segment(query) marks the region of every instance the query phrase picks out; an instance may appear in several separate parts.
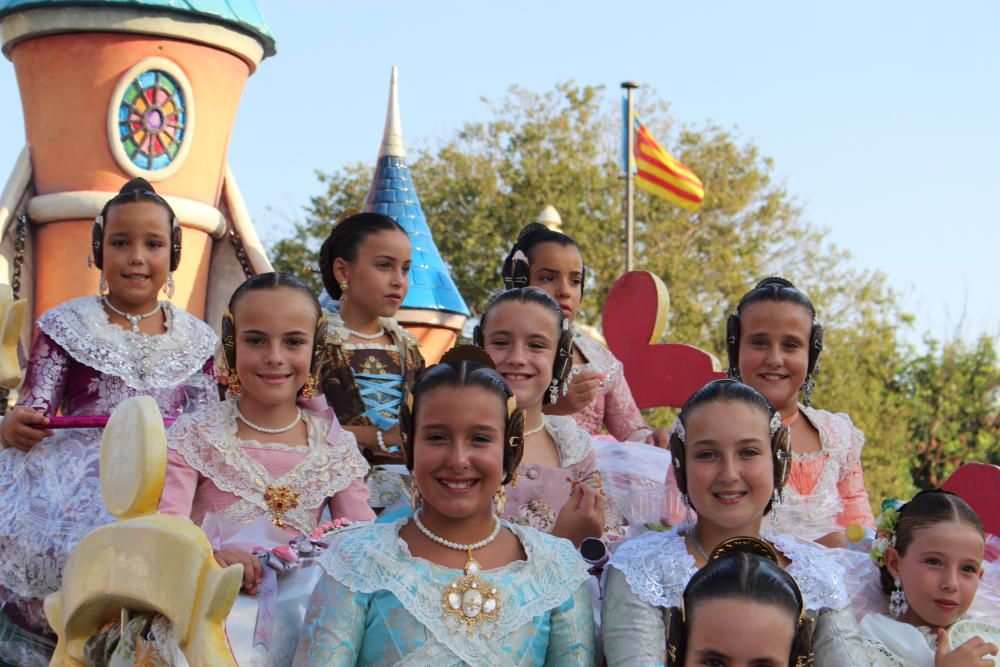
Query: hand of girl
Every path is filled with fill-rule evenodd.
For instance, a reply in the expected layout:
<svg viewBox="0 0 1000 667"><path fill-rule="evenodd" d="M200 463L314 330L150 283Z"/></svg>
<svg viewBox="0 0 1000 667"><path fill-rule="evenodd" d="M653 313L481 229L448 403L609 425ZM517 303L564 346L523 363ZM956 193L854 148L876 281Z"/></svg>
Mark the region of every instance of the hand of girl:
<svg viewBox="0 0 1000 667"><path fill-rule="evenodd" d="M45 415L31 408L19 406L14 408L12 412L4 417L0 429L0 434L7 445L25 452L29 451L45 438L51 436L53 432L43 427L50 422Z"/></svg>
<svg viewBox="0 0 1000 667"><path fill-rule="evenodd" d="M561 509L559 513L552 531L553 535L569 539L577 547L588 537L599 537L603 534L604 522L604 499L600 492L583 483L577 483L568 500Z"/></svg>
<svg viewBox="0 0 1000 667"><path fill-rule="evenodd" d="M650 444L662 449L669 449L670 445L670 431L668 428L662 427L661 428L655 429L647 441Z"/></svg>
<svg viewBox="0 0 1000 667"><path fill-rule="evenodd" d="M587 407L597 397L604 375L595 371L587 371L574 376L565 396L560 396L555 406L547 406L546 410L547 414L562 415L572 415Z"/></svg>
<svg viewBox="0 0 1000 667"><path fill-rule="evenodd" d="M243 585L241 590L251 595L256 595L258 591L258 584L262 576L262 567L259 559L251 553L237 549L225 549L213 552L219 566L226 567L240 563L243 567Z"/></svg>
<svg viewBox="0 0 1000 667"><path fill-rule="evenodd" d="M977 636L970 639L954 650L950 650L950 643L947 631L943 629L938 629L938 644L935 659L935 667L994 667L994 662L984 657L990 655L997 656L998 648L995 644L988 642Z"/></svg>

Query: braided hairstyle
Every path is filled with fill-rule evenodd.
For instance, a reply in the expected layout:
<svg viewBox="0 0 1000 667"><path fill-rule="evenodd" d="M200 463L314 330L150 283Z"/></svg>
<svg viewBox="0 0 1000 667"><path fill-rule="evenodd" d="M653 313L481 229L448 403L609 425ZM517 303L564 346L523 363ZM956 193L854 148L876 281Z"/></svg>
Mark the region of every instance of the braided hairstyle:
<svg viewBox="0 0 1000 667"><path fill-rule="evenodd" d="M333 273L333 263L339 257L348 262L355 261L360 247L367 237L383 231L398 231L406 235L406 230L391 217L376 213L364 212L354 214L336 223L333 227L328 237L321 246L319 258L319 270L325 289L332 299L337 300L341 298L342 290Z"/></svg>
<svg viewBox="0 0 1000 667"><path fill-rule="evenodd" d="M400 406L399 422L406 467L412 471L414 464L414 441L417 418L422 397L434 389L441 387L478 387L497 396L500 400L506 415L503 445L503 486L510 482L523 456L524 410L516 407L516 401L512 392L496 369L488 354L477 347L469 345L460 345L446 353L439 363L425 369L416 381L404 404Z"/></svg>
<svg viewBox="0 0 1000 667"><path fill-rule="evenodd" d="M688 494L686 475L685 440L683 433L692 412L701 406L717 402L734 403L743 403L757 409L767 418L769 425L780 417L765 397L757 390L733 378L721 378L709 382L691 396L684 404L677 418L681 428L673 428L670 437L670 450L678 488L683 494ZM788 426L782 424L772 429L770 441L774 471L774 487L780 494L786 483L790 472L791 455L790 431ZM765 515L772 511L773 497L764 508Z"/></svg>
<svg viewBox="0 0 1000 667"><path fill-rule="evenodd" d="M519 233L516 241L504 261L501 272L505 289L510 289L528 286L529 282L531 255L531 249L537 245L551 242L563 246L573 246L579 250L579 246L573 238L561 232L553 230L540 223L534 222L524 227ZM586 277L586 265L582 268L581 298Z"/></svg>
<svg viewBox="0 0 1000 667"><path fill-rule="evenodd" d="M681 607L672 607L668 613L667 641L668 645L667 667L679 667L685 663L686 635L694 619L698 617L698 607L709 600L730 599L744 600L775 607L785 612L797 623L790 651L789 665L800 667L812 666L812 642L815 625L815 616L807 611L801 592L793 577L780 567L773 551L765 542L742 538L735 546L724 543L712 552L708 563L693 575L684 590Z"/></svg>
<svg viewBox="0 0 1000 667"><path fill-rule="evenodd" d="M169 271L177 270L181 256L181 238L182 234L180 224L169 203L160 195L156 193L152 185L145 179L137 177L125 183L117 194L105 203L99 215L95 218L92 230L92 251L94 259L94 265L99 269L103 269L103 250L105 226L109 212L119 205L146 201L154 203L166 210L169 226L170 250Z"/></svg>
<svg viewBox="0 0 1000 667"><path fill-rule="evenodd" d="M895 538L894 547L900 556L904 556L915 537L917 531L937 524L955 521L965 524L972 528L985 539L985 528L978 514L960 497L952 493L939 489L923 490L900 508L894 534ZM880 567L880 582L884 592L889 595L896 589L894 578L884 563Z"/></svg>

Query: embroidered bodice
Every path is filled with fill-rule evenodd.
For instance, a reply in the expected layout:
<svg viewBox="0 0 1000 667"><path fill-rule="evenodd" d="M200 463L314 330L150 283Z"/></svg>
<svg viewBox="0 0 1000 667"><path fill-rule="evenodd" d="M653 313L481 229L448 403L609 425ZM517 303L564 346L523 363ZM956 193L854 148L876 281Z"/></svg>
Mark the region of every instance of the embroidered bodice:
<svg viewBox="0 0 1000 667"><path fill-rule="evenodd" d="M559 512L568 499L576 484L584 483L603 493L603 487L591 436L579 426L572 417L543 415L545 428L555 442L560 462L558 467L533 464L523 464L518 467L516 484L506 485L507 501L504 518L515 523L528 526L544 532L551 532Z"/></svg>
<svg viewBox="0 0 1000 667"><path fill-rule="evenodd" d="M679 605L685 586L696 571L694 558L688 553L679 526L667 532L649 532L624 542L619 546L609 564L622 572L632 593L647 604L665 608ZM796 580L808 609L817 610L822 608L841 609L848 605L848 596L843 582L844 574L842 567L823 553L823 548L811 542L783 534L762 536L791 561L786 570Z"/></svg>
<svg viewBox="0 0 1000 667"><path fill-rule="evenodd" d="M296 658L295 665L377 664L382 665L592 665L595 661L591 604L583 583L589 578L584 564L570 543L526 528L504 523L519 539L528 558L478 575L499 590L499 617L470 631L442 611L442 595L447 586L463 573L412 556L398 533L406 518L392 523L376 524L338 534L319 561L327 574L314 591Z"/></svg>
<svg viewBox="0 0 1000 667"><path fill-rule="evenodd" d="M644 442L653 432L646 424L633 398L624 374L621 362L600 342L578 332L574 340L574 344L582 355L587 359L586 363L573 365L574 375L584 371L597 371L605 376L598 395L592 403L574 415L577 423L591 435L596 435L602 432L602 428L606 426L610 434L619 441Z"/></svg>
<svg viewBox="0 0 1000 667"><path fill-rule="evenodd" d="M794 454L788 482L784 490L784 498L774 524L774 531L792 533L804 538L814 540L853 523L874 528L874 521L863 479L861 460L864 436L853 424L847 414L836 414L799 405L800 412L818 431L822 449L814 453Z"/></svg>
<svg viewBox="0 0 1000 667"><path fill-rule="evenodd" d="M174 457L181 457L168 471L161 511L190 515L199 525L207 511L216 511L226 518L237 522L249 522L271 514L263 497L269 486L283 486L299 493L298 506L284 514L284 521L306 535L316 527L318 513L325 500L343 491L364 477L369 467L357 448L355 436L325 417L303 409L303 415L307 423L308 443L306 448L240 439L237 435L236 402L224 401L178 419L168 432L168 446ZM184 480L186 466L198 474L197 489ZM175 497L177 491L186 498Z"/></svg>

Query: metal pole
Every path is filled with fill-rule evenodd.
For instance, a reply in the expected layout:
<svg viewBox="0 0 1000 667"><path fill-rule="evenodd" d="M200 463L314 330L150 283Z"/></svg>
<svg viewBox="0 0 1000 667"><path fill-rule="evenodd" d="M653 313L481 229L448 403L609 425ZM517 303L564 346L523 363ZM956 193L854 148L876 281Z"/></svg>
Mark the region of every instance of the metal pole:
<svg viewBox="0 0 1000 667"><path fill-rule="evenodd" d="M632 90L639 87L638 83L627 81L620 84L622 88L626 90L626 108L625 129L627 146L626 147L626 239L625 268L626 273L634 269L634 175L634 135Z"/></svg>

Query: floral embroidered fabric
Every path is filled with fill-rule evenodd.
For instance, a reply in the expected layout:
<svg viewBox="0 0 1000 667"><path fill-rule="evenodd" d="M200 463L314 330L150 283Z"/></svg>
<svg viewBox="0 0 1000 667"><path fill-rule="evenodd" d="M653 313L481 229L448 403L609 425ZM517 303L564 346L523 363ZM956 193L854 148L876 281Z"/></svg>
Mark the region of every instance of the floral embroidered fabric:
<svg viewBox="0 0 1000 667"><path fill-rule="evenodd" d="M335 429L336 440L327 441L331 421L309 411L302 412L308 428L308 453L284 475L273 478L264 465L249 455L244 448L250 446L261 449L273 448L288 451L287 446L244 441L237 437L236 404L232 401L224 401L196 413L183 416L174 423L169 432L168 447L179 452L190 466L212 481L220 490L234 494L241 499L220 511L226 518L240 522L249 522L270 512L263 496L269 485L284 486L299 493L298 506L285 513L284 521L306 535L316 527L315 509L322 505L325 499L347 488L353 481L364 477L369 466L358 450L354 436L346 430Z"/></svg>
<svg viewBox="0 0 1000 667"><path fill-rule="evenodd" d="M575 371L596 371L605 375L598 395L592 403L573 415L579 425L592 435L600 434L605 426L610 434L617 440L623 442L645 442L652 432L645 422L639 409L636 404L624 375L622 364L603 344L589 337L578 333L574 340L575 346L587 360L586 364L574 365Z"/></svg>

